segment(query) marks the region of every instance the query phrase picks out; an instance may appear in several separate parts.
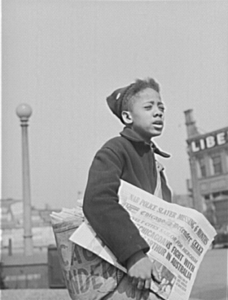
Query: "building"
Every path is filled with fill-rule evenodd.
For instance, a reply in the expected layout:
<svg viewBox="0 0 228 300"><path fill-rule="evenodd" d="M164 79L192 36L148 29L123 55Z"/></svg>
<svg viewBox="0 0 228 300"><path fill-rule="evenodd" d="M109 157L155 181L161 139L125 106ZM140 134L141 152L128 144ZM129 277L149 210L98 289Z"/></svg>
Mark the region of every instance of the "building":
<svg viewBox="0 0 228 300"><path fill-rule="evenodd" d="M187 139L188 151L191 175L191 180L188 186L188 188L192 195L194 208L201 212L203 212L212 224L217 227L221 227L223 224L228 223L228 127L223 128L204 134L200 133L194 120L192 109L185 111L185 117L187 132Z"/></svg>
<svg viewBox="0 0 228 300"><path fill-rule="evenodd" d="M1 229L0 234L1 249L4 253L10 251L9 247L12 247L12 252L24 252L24 238L23 215L23 204L22 200L10 199L2 199L0 202L0 217ZM61 211L58 209L52 209L48 207L44 209L38 209L34 207L31 207L32 234L33 244L34 250L46 250L50 244L55 244L55 240L53 231L51 223L50 215L52 211Z"/></svg>
<svg viewBox="0 0 228 300"><path fill-rule="evenodd" d="M172 202L185 207L193 208L193 203L191 195L183 194L176 194L174 193L173 195Z"/></svg>

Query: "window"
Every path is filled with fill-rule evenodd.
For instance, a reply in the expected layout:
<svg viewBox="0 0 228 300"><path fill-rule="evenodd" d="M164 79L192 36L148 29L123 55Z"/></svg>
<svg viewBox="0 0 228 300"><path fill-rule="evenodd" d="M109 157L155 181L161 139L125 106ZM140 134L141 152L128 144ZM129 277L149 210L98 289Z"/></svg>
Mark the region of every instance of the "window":
<svg viewBox="0 0 228 300"><path fill-rule="evenodd" d="M199 158L198 160L200 175L200 177L206 177L206 167L204 158Z"/></svg>
<svg viewBox="0 0 228 300"><path fill-rule="evenodd" d="M228 149L226 152L225 158L226 156L226 161L225 159L226 163L225 161L226 164L225 169L228 174Z"/></svg>
<svg viewBox="0 0 228 300"><path fill-rule="evenodd" d="M212 161L213 173L214 175L221 174L222 172L222 165L221 156L222 155L218 154L216 155L215 155L211 157Z"/></svg>

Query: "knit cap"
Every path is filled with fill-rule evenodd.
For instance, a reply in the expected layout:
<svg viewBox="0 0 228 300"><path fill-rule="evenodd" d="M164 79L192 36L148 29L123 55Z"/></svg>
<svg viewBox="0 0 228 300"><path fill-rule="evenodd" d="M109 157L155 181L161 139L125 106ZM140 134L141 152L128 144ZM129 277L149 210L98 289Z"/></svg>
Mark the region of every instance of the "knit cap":
<svg viewBox="0 0 228 300"><path fill-rule="evenodd" d="M110 96L107 97L107 103L112 112L120 119L123 124L124 122L121 115L124 101L126 101L127 93L130 89L130 88L134 86L134 83L131 84L125 87L119 88L113 92Z"/></svg>

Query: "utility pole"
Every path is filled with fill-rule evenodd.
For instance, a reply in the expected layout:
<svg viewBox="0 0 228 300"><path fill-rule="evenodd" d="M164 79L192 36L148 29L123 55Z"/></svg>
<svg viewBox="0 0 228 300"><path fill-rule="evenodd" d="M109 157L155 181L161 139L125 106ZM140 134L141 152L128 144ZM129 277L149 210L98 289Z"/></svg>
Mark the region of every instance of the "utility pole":
<svg viewBox="0 0 228 300"><path fill-rule="evenodd" d="M24 218L23 222L24 230L24 255L29 256L33 254L33 245L32 234L31 211L31 204L30 181L30 173L29 164L28 129L28 120L32 113L32 110L30 106L26 104L21 104L17 107L16 112L17 116L20 118L22 131L22 171L23 193L23 206Z"/></svg>

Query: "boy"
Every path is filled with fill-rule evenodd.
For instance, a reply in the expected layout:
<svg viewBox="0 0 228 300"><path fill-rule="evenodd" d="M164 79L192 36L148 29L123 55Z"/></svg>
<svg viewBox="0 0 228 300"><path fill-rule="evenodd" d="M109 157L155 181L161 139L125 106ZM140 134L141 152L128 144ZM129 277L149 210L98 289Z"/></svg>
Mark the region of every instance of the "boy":
<svg viewBox="0 0 228 300"><path fill-rule="evenodd" d="M97 152L90 168L87 186L85 191L83 208L85 216L99 237L108 247L113 253L121 264L126 267L132 283L137 289L149 289L152 275L156 281L156 275L152 268L152 264L146 253L149 249L147 242L141 237L139 231L131 220L128 213L118 202L118 191L120 184L120 178L150 193L154 194L157 183L158 174L157 172L154 153L158 154L164 157L170 156L158 149L151 140L154 137L161 135L164 124L164 112L165 108L160 96L160 89L158 84L152 77L145 80L138 80L126 87L116 90L107 98L107 102L111 110L121 121L125 126L119 137L112 138ZM160 170L161 198L171 203L171 193L166 183L165 177L162 170Z"/></svg>

